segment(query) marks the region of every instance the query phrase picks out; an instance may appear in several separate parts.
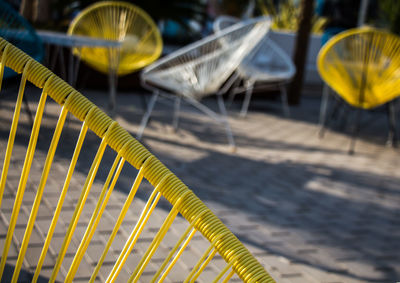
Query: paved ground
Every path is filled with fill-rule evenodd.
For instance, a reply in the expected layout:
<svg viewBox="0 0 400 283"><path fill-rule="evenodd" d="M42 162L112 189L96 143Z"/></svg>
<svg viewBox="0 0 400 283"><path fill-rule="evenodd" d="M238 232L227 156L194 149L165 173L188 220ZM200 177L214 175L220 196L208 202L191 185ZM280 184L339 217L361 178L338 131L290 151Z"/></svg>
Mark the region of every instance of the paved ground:
<svg viewBox="0 0 400 283"><path fill-rule="evenodd" d="M347 135L335 130L328 131L324 139L319 139L317 126L319 98L306 95L301 106L291 108L291 119L282 118L280 107L264 100L255 100L246 119L237 119L238 105L233 105L230 118L238 147L236 154L229 151L223 129L191 108L184 106L179 132L174 132L170 125L172 109L169 105L157 104L152 120L145 132L143 142L210 207L253 253L278 282L395 282L400 280L400 150L385 146L387 125L385 112L366 114L363 118L364 126L353 157L347 154L349 139ZM78 133L79 125L72 118L63 134L64 144L58 149L38 219L20 280L31 277L59 194ZM136 174L133 168L124 168L104 217L76 277L75 282L85 281L97 260ZM90 134L85 143L65 205L44 268L43 281L49 276L66 228L90 164L94 157L99 140ZM22 114L24 124L20 127L10 175L0 213L0 243L3 244L18 180L17 171L21 169L27 142L27 121ZM95 202L115 155L107 150L95 182L58 279L63 280L84 231L84 224L89 221ZM109 256L98 280L104 281L113 261L118 254L150 192L145 183L140 189ZM134 135L142 114L141 101L137 95L121 95L118 99L119 108L116 120ZM27 219L40 175L31 173L27 190L9 257L8 274L10 274L17 255L16 250L24 231L23 221ZM40 172L59 108L50 103L47 108L32 169ZM0 148L4 149L13 107L10 96L1 102L0 121ZM168 282L181 282L183 277L194 264L188 257L172 270L174 278ZM156 229L150 226L146 230L134 250L138 254L143 254ZM160 247L166 252L171 246L179 229L187 224L179 218L167 235L167 242ZM160 223L168 213L168 205L162 203L153 216L153 223ZM106 105L106 95L88 90L87 95L99 106ZM221 257L215 260L217 268L210 267L199 281L208 283L221 264ZM141 282L148 282L159 262L156 257L142 277ZM128 267L117 280L122 282L133 270L129 269L138 259L130 256ZM200 237L195 237L194 253L200 254L206 245ZM206 102L212 106L216 103L211 99Z"/></svg>

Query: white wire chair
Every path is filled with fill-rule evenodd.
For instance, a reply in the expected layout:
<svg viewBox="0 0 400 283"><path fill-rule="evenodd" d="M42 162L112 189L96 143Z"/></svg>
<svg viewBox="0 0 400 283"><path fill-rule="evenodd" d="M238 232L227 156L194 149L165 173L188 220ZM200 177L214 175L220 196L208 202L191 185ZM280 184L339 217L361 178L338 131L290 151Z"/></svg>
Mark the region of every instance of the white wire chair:
<svg viewBox="0 0 400 283"><path fill-rule="evenodd" d="M234 148L235 144L232 132L228 121L225 107L222 96L233 82L230 77L245 56L252 50L268 31L271 23L270 19L266 17L260 17L235 24L220 33L209 36L178 50L159 60L145 69L141 75L143 86L153 92L147 111L144 115L138 132L137 137L141 138L157 99L161 95L175 98L175 107L173 123L174 129L178 127L179 112L181 99L187 102L225 126L227 137L230 145ZM199 102L202 98L213 94L217 94L219 114Z"/></svg>
<svg viewBox="0 0 400 283"><path fill-rule="evenodd" d="M237 69L236 75L239 79L231 91L228 102L232 102L237 93L245 92L245 98L243 102L240 114L242 117L246 116L252 94L256 83L260 83L267 87L277 88L281 91L282 108L284 113L287 118L290 114L287 99L286 85L292 78L296 71L295 67L290 57L274 42L269 38L266 35L258 44L248 56L246 56ZM218 33L231 26L239 22L239 19L228 16L219 16L213 24L214 31ZM243 86L239 86L240 81L243 81Z"/></svg>

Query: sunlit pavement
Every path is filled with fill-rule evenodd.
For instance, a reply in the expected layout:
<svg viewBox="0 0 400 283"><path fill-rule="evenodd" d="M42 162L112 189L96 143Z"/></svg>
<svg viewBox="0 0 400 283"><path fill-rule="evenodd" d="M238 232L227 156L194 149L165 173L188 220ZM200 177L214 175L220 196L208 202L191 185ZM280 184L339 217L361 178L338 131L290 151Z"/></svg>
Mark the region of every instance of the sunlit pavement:
<svg viewBox="0 0 400 283"><path fill-rule="evenodd" d="M318 136L319 97L304 94L301 106L291 107L291 118L286 118L282 115L279 104L264 100L253 100L246 118L238 118L240 101L235 102L230 111L230 120L237 145L236 153L230 150L222 127L186 104L183 108L178 131L174 131L171 124L173 103L157 103L150 122L141 141L210 207L266 268L278 282L394 282L400 279L400 149L386 146L387 126L386 112L382 111L364 115L355 154L348 155L350 141L348 132L334 123L321 140ZM48 183L39 216L24 265L27 277L33 271L58 197L80 127L75 119L71 118L63 132L64 150L58 150ZM66 224L71 217L74 207L100 140L89 134L83 156L78 163L76 178L71 185L71 194L61 217ZM140 94L120 94L115 119L135 137L144 110ZM46 111L33 167L40 171L60 108L53 104L46 106ZM97 233L73 282L87 281L106 240L105 234L113 225L102 225L102 233ZM127 169L121 176L105 217L107 222L112 223L128 192L136 173ZM18 174L11 172L1 210L0 244L4 240L19 178ZM0 104L0 147L5 149L14 103L11 96L7 96ZM29 125L23 112L20 117L24 125L19 128L21 138L17 140L13 164L20 169L23 163L25 150L17 150L28 142ZM100 170L80 223L89 221L98 194L107 176L107 170ZM45 262L44 277L49 276L62 240L62 232L68 224L57 226L60 231L52 242L50 253ZM79 224L58 279L63 280L84 231ZM19 218L21 222L29 216L35 185L29 185L23 204L23 209ZM107 97L104 92L81 91L99 106L106 109ZM17 224L17 235L13 243L17 247L25 229ZM138 219L134 207L126 222L133 223ZM115 155L107 151L103 163L111 164ZM148 193L138 192L137 203L144 203ZM110 256L110 264L120 252L121 248L115 247ZM170 282L180 282L181 272L175 271ZM159 207L155 212L162 220L168 212ZM30 175L31 184L38 184L41 175ZM208 99L205 103L216 110L216 100ZM97 279L103 282L107 275L107 266ZM201 282L211 282L207 276L213 273L212 266ZM11 262L16 259L16 250L12 249L9 254ZM150 272L142 278L143 282L150 281ZM121 273L121 279L131 273L129 269ZM181 263L180 269L189 268ZM32 109L35 99L31 99Z"/></svg>

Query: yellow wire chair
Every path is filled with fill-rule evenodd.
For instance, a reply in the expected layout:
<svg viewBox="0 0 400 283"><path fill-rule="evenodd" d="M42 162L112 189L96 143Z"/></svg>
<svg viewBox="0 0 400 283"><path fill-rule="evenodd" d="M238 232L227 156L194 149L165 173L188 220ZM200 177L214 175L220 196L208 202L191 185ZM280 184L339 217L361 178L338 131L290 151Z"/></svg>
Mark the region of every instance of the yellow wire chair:
<svg viewBox="0 0 400 283"><path fill-rule="evenodd" d="M117 76L125 75L144 67L156 60L160 55L162 51L162 40L157 26L148 14L140 8L130 3L115 1L104 1L93 4L82 11L71 23L68 30L69 35L85 36L102 39L118 41L122 44L118 47L109 48L103 47L92 47L74 48L73 52L89 65L98 71L109 75L110 93L109 109L113 111L116 105L116 94Z"/></svg>
<svg viewBox="0 0 400 283"><path fill-rule="evenodd" d="M4 72L4 67L8 67L22 75L8 141L7 147L1 150L5 153L0 182L0 214L4 212L1 202L6 187L10 187L8 175L16 176L15 172L9 173L12 158L14 145L18 139L17 130L25 85L28 81L42 90L21 173L13 207L5 239L2 243L3 248L0 266L0 279L4 278L5 262L15 266L11 282L17 282L28 250L31 236L41 204L49 174L56 151L63 143L60 138L68 112L83 122L64 182L53 211L49 213L52 219L47 232L44 244L40 245L41 251L33 276L32 282L37 282L42 270L45 259L52 241L64 202L68 196L68 189L73 190L74 173L88 130L93 131L101 140L79 198L73 201L75 208L71 221L68 225L61 248L55 252L57 257L50 276L50 282L57 280L72 282L80 264L86 253L100 221L109 201L124 164L128 163L138 171L124 204L120 210L115 224L108 234L103 236L108 238L103 250L94 267L89 282L98 282L103 263L117 234L121 232L121 225L127 213L133 209L131 205L143 179L147 179L154 189L125 243L119 256L105 280L107 282L121 282L119 275L129 256L138 256L133 249L141 238L141 233L160 199L166 199L170 204L170 209L162 224L158 224L154 237L143 256L136 260L137 266L129 265L131 272L128 282L138 282L149 263L158 267L152 274L152 282L161 282L166 278L173 267L181 258L182 253L193 251L193 241L190 249L185 249L197 231L209 242L209 246L202 256L198 256L192 269L184 282L195 282L209 264L217 253L226 261L225 266L220 268L213 282L226 282L235 274L245 282L275 282L261 265L217 217L170 171L125 130L82 95L46 68L0 37L1 66L0 71L0 83ZM43 112L48 96L60 105L61 110L47 154L46 158L39 167L42 171L28 220L23 225L18 217L26 188L32 185L27 183L35 153L41 127ZM96 197L98 202L90 209L90 221L83 227L85 231L79 240L79 247L71 253L74 257L68 268L64 260L67 249L73 248L70 244L83 210L88 205L87 200L107 146L115 152L115 158L103 187ZM153 262L153 257L178 214L187 220L187 229L173 239L174 245L169 251L163 262ZM17 237L15 233L16 225L19 230L22 226L25 231L22 239L18 239L17 258L7 260L10 248ZM58 278L61 265L67 271L64 279Z"/></svg>
<svg viewBox="0 0 400 283"><path fill-rule="evenodd" d="M353 128L352 137L349 153L354 153L355 140L359 125L359 110L364 109L368 110L392 101L400 95L400 37L383 30L367 27L350 29L335 36L322 47L318 56L317 64L320 75L327 85L333 90L346 102L357 109L355 124ZM396 136L395 131L395 121L394 104L390 102L389 109L389 115L390 127L389 140L395 143ZM325 88L323 95L321 106L321 115L322 131L324 128L326 112L328 102L328 88Z"/></svg>

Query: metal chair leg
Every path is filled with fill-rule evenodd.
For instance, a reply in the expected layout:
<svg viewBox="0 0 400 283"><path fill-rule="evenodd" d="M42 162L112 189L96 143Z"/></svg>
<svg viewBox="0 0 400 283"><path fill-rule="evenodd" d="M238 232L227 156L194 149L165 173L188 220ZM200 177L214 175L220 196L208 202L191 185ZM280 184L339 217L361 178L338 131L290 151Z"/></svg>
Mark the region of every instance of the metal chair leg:
<svg viewBox="0 0 400 283"><path fill-rule="evenodd" d="M178 129L179 118L180 112L181 98L177 96L175 98L174 108L173 123L173 127L175 131Z"/></svg>
<svg viewBox="0 0 400 283"><path fill-rule="evenodd" d="M290 111L288 103L288 98L287 93L286 86L282 84L279 85L279 86L281 94L282 108L283 112L285 116L285 117L289 118L290 116Z"/></svg>
<svg viewBox="0 0 400 283"><path fill-rule="evenodd" d="M109 80L109 89L110 95L108 107L109 113L112 118L115 114L116 108L116 96L117 80L117 76L115 71L111 70L110 69L108 78Z"/></svg>
<svg viewBox="0 0 400 283"><path fill-rule="evenodd" d="M360 119L361 109L357 108L356 110L355 117L354 126L351 135L351 140L350 147L348 153L349 155L353 155L355 151L355 146L357 137L359 130Z"/></svg>
<svg viewBox="0 0 400 283"><path fill-rule="evenodd" d="M239 85L241 81L240 79L236 79L232 84L230 94L229 92L228 101L227 107L230 108L232 104L234 99L238 92L236 91L239 86Z"/></svg>
<svg viewBox="0 0 400 283"><path fill-rule="evenodd" d="M218 104L222 117L222 122L224 125L228 141L232 149L232 151L235 151L236 147L232 131L229 123L226 109L225 105L223 101L222 94L218 94L217 96Z"/></svg>
<svg viewBox="0 0 400 283"><path fill-rule="evenodd" d="M143 113L147 108L148 106L147 101L145 95L140 95L141 105L142 103L142 107Z"/></svg>
<svg viewBox="0 0 400 283"><path fill-rule="evenodd" d="M247 114L248 109L252 94L254 86L254 82L252 81L247 81L246 84L246 91L245 96L240 113L241 118L242 117L245 117Z"/></svg>
<svg viewBox="0 0 400 283"><path fill-rule="evenodd" d="M219 92L217 95L217 99L220 112L221 113L217 113L198 101L190 97L184 97L185 101L195 107L202 112L207 115L211 118L215 120L215 121L224 125L228 141L231 147L232 151L236 150L234 139L229 122L227 117L227 113L224 102L223 103L223 98L222 96L223 92Z"/></svg>
<svg viewBox="0 0 400 283"><path fill-rule="evenodd" d="M142 136L145 128L146 127L150 117L155 104L157 99L158 99L159 93L157 90L156 92L154 92L148 105L148 106L147 110L142 119L138 132L136 136L137 139L141 139Z"/></svg>
<svg viewBox="0 0 400 283"><path fill-rule="evenodd" d="M321 138L323 137L325 133L325 129L326 115L328 106L329 98L329 89L328 85L324 84L324 85L321 102L320 111L319 124L320 128L319 133L319 137Z"/></svg>
<svg viewBox="0 0 400 283"><path fill-rule="evenodd" d="M393 147L397 147L397 139L398 139L397 135L396 118L395 103L396 102L392 101L387 104L387 110L389 126L389 132L388 136L387 145L389 145Z"/></svg>

